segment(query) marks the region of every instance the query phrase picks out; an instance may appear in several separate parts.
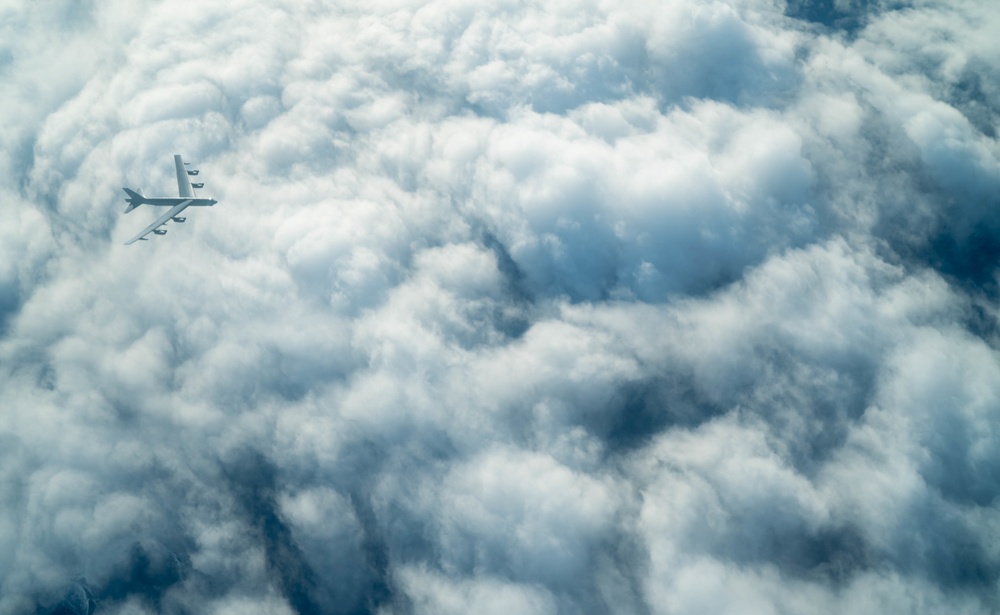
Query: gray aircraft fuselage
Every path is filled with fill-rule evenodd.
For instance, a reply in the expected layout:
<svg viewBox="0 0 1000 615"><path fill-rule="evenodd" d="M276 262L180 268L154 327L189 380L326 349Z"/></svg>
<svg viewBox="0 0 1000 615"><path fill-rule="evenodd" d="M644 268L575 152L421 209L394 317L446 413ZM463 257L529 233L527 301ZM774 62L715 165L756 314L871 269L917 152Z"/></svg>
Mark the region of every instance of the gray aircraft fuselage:
<svg viewBox="0 0 1000 615"><path fill-rule="evenodd" d="M172 207L187 202L187 206L211 206L217 203L217 200L209 198L185 197L147 197L133 191L125 187L125 190L129 197L126 200L129 206L125 213L127 213L141 205L163 206Z"/></svg>

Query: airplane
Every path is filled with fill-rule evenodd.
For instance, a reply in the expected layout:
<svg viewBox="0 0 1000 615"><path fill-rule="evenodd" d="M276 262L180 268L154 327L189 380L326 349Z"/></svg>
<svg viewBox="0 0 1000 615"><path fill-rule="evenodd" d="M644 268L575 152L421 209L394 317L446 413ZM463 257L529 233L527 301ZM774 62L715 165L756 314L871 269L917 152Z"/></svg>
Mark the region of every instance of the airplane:
<svg viewBox="0 0 1000 615"><path fill-rule="evenodd" d="M218 202L214 199L208 198L198 198L193 188L202 188L204 183L191 183L189 176L195 176L199 174L199 170L188 170L184 167L190 164L183 162L181 155L174 155L178 185L179 197L147 197L128 188L122 188L129 195L126 200L128 206L124 213L129 213L140 205L166 206L171 208L142 231L127 241L124 245L129 245L140 240L147 240L146 235L152 232L157 235L163 235L167 233L167 229L159 228L171 220L177 223L182 223L187 219L177 215L190 206L213 206Z"/></svg>

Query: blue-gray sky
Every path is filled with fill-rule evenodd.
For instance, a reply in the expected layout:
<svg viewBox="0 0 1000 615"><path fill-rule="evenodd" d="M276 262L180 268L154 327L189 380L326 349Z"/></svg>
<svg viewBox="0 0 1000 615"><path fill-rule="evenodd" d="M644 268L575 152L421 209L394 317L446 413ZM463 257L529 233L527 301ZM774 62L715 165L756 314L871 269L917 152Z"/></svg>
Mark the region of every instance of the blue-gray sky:
<svg viewBox="0 0 1000 615"><path fill-rule="evenodd" d="M1000 371L997 257L1000 253L1000 13L978 0L727 0L498 2L153 2L0 1L0 614L624 613L641 615L821 613L992 613L1000 609ZM217 204L145 243L121 245L156 215L146 207L124 216L123 186L171 194L175 152L194 162Z"/></svg>

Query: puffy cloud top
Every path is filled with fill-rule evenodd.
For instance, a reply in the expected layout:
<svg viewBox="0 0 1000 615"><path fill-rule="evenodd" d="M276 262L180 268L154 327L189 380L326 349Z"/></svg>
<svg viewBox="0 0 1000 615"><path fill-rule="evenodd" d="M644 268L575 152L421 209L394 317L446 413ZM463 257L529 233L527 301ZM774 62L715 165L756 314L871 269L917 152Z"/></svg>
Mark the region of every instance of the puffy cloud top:
<svg viewBox="0 0 1000 615"><path fill-rule="evenodd" d="M650 2L299 2L97 2L0 5L0 195L7 205L0 233L0 614L229 613L990 613L999 610L1000 376L997 257L1000 253L1000 74L999 13L976 1L841 2L742 0ZM120 186L172 195L174 152L193 162L218 205L193 212L165 236L127 247L121 243L154 218L148 206L123 217Z"/></svg>

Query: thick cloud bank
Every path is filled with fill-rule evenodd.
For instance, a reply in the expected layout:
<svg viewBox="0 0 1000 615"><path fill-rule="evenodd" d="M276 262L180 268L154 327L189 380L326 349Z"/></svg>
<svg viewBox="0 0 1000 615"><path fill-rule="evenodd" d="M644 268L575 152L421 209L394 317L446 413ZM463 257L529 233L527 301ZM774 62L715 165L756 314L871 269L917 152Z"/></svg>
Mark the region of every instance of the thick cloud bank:
<svg viewBox="0 0 1000 615"><path fill-rule="evenodd" d="M628 613L640 615L818 613L996 613L1000 608L1000 375L997 257L1000 253L1000 12L980 0L721 0L496 2L115 2L0 2L0 199L0 614ZM121 245L154 218L150 207L123 216L122 185L170 194L175 152L194 162L217 204L145 243Z"/></svg>

